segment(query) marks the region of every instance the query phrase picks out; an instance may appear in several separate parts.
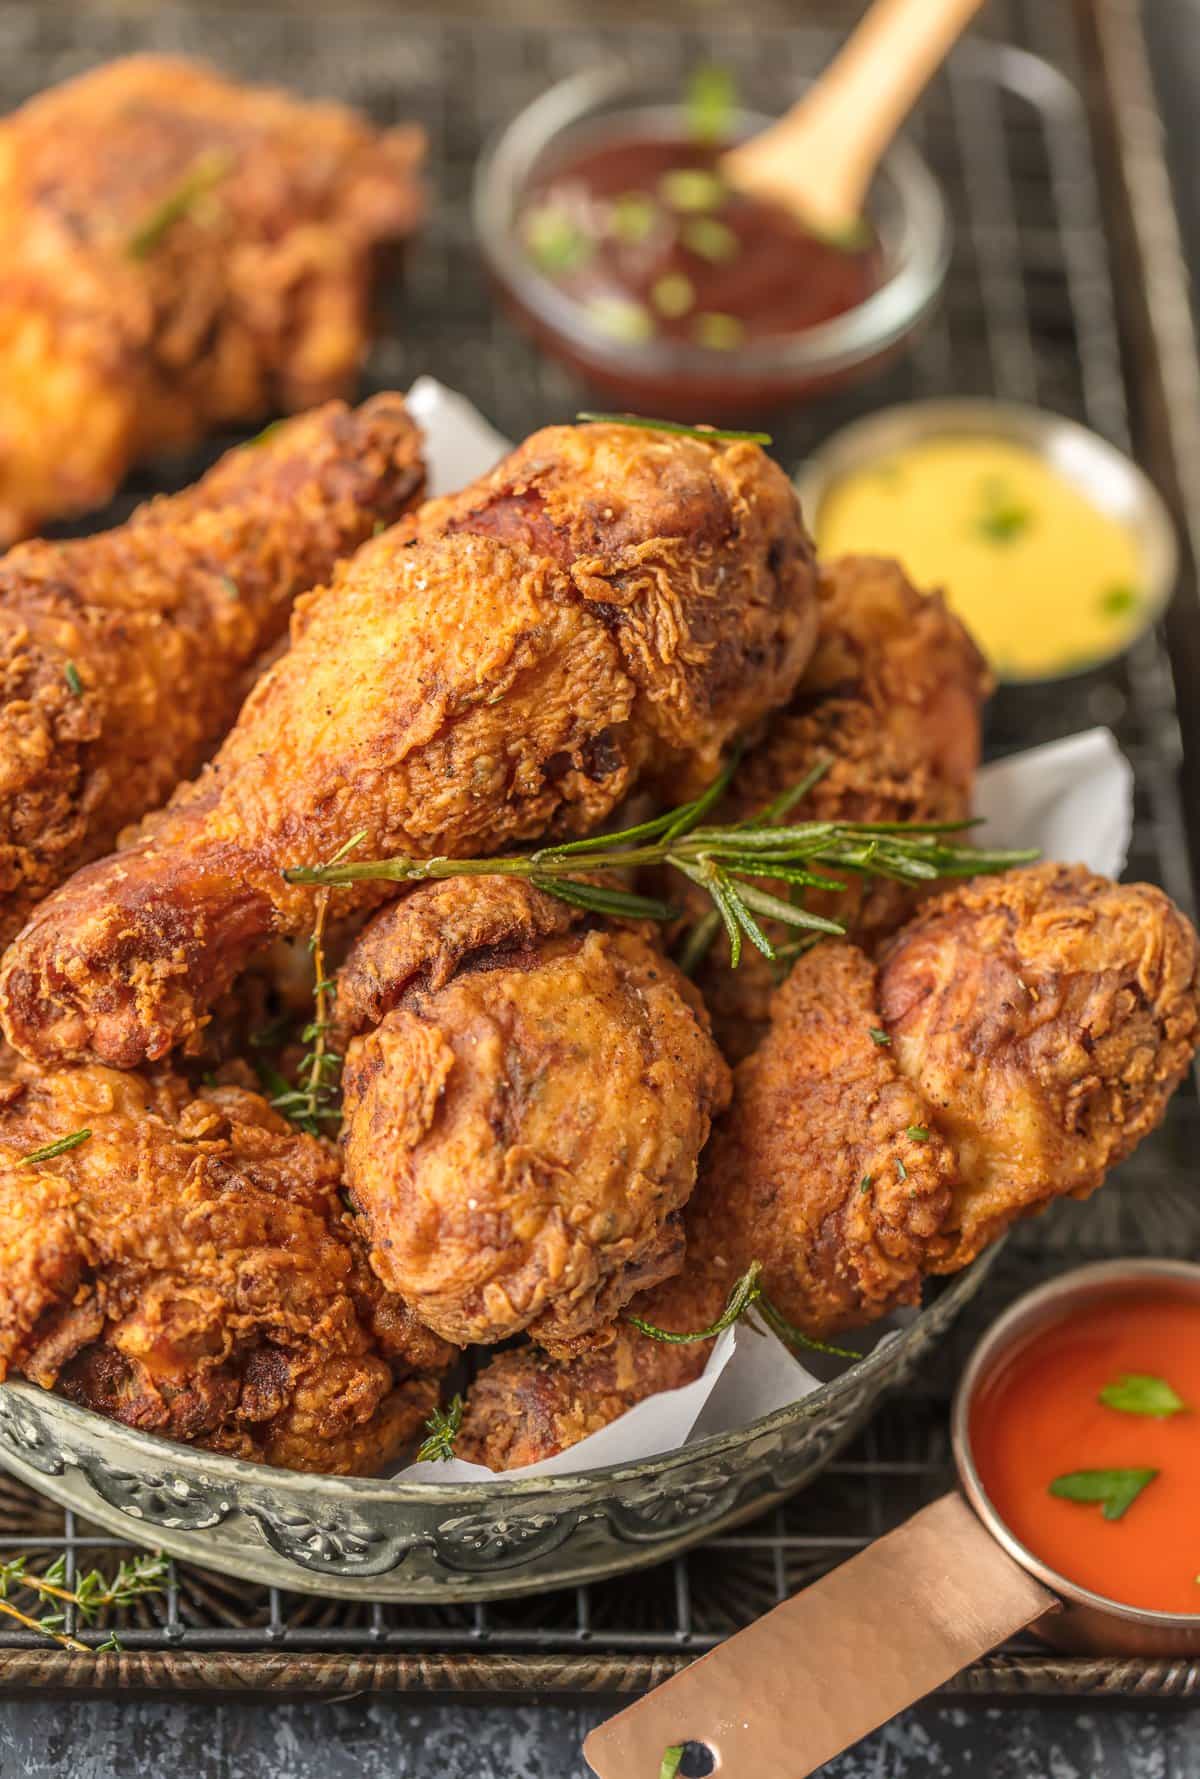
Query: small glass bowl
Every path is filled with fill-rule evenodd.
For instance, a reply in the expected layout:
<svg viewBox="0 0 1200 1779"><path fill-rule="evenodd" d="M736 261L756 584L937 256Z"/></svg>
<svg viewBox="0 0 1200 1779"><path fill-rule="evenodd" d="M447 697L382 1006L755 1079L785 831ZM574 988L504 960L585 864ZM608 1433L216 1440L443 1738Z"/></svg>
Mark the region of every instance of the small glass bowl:
<svg viewBox="0 0 1200 1779"><path fill-rule="evenodd" d="M1140 1294L1157 1285L1200 1297L1200 1264L1174 1260L1145 1259L1102 1262L1075 1269L1020 1297L991 1327L972 1352L958 1385L952 1411L951 1438L960 1485L985 1527L1014 1560L1055 1593L1061 1605L1031 1627L1043 1640L1067 1652L1144 1658L1200 1656L1200 1615L1149 1610L1116 1601L1071 1581L1034 1554L1011 1530L989 1498L976 1465L971 1439L971 1411L978 1394L1012 1350L1040 1330L1065 1320L1072 1310L1088 1308L1122 1295Z"/></svg>
<svg viewBox="0 0 1200 1779"><path fill-rule="evenodd" d="M720 352L676 340L618 341L600 332L580 304L543 275L529 259L519 239L518 219L529 188L586 147L621 135L686 135L686 110L617 67L600 67L559 83L518 114L481 158L476 174L473 203L475 227L487 265L512 313L546 351L563 360L619 407L681 420L746 419L845 384L881 367L902 348L940 294L950 256L950 222L940 188L913 146L897 140L884 158L868 199L868 217L880 243L882 280L869 297L850 311L796 334L752 341L733 352ZM730 134L740 141L773 121L763 114L739 111Z"/></svg>

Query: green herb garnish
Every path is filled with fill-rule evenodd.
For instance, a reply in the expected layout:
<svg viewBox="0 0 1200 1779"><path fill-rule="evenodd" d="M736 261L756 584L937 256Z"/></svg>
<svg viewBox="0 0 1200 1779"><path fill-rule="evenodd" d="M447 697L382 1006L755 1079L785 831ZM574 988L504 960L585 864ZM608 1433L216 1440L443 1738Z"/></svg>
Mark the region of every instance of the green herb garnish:
<svg viewBox="0 0 1200 1779"><path fill-rule="evenodd" d="M764 1292L761 1283L762 1263L753 1261L745 1273L735 1282L722 1313L713 1324L701 1330L683 1333L665 1330L627 1311L624 1319L646 1336L666 1344L690 1344L714 1338L755 1310L766 1327L786 1345L817 1351L833 1356L858 1360L863 1354L815 1340L787 1321Z"/></svg>
<svg viewBox="0 0 1200 1779"><path fill-rule="evenodd" d="M653 231L658 214L658 208L654 200L647 194L635 191L619 195L612 201L609 218L611 231L618 239L629 245L637 245L646 240Z"/></svg>
<svg viewBox="0 0 1200 1779"><path fill-rule="evenodd" d="M524 219L524 238L530 254L541 270L553 275L572 271L585 264L593 252L593 243L577 222L563 208L548 202L530 211Z"/></svg>
<svg viewBox="0 0 1200 1779"><path fill-rule="evenodd" d="M790 792L748 823L709 827L704 819L725 793L738 763L736 759L692 802L623 831L511 855L481 859L392 857L387 859L284 868L285 881L329 886L364 881L405 883L465 876L519 877L573 905L607 916L664 921L675 911L660 900L582 880L576 872L619 872L666 864L710 895L729 936L732 966L739 964L744 936L771 960L777 951L759 924L760 916L814 934L844 935L844 925L763 890L754 880L780 880L794 888L844 889L845 880L813 870L814 865L830 866L843 873L915 883L1005 870L1036 857L1031 852L984 851L950 842L947 838L973 826L972 822L866 824L822 822L770 825L779 809L790 806Z"/></svg>
<svg viewBox="0 0 1200 1779"><path fill-rule="evenodd" d="M219 583L229 598L236 601L240 599L240 589L236 581L227 574L220 574Z"/></svg>
<svg viewBox="0 0 1200 1779"><path fill-rule="evenodd" d="M1099 1402L1121 1413L1160 1419L1166 1419L1187 1409L1187 1405L1165 1379L1149 1374L1125 1374L1099 1392Z"/></svg>
<svg viewBox="0 0 1200 1779"><path fill-rule="evenodd" d="M1049 1483L1049 1492L1055 1497L1085 1504L1101 1504L1104 1519L1113 1521L1120 1519L1141 1493L1159 1474L1157 1469L1148 1468L1082 1470L1061 1475Z"/></svg>
<svg viewBox="0 0 1200 1779"><path fill-rule="evenodd" d="M104 1609L126 1607L144 1596L162 1592L168 1583L168 1562L160 1553L122 1560L111 1582L93 1568L71 1587L67 1585L66 1556L60 1555L41 1576L28 1571L28 1557L22 1556L0 1563L0 1612L31 1630L41 1632L74 1653L95 1654L121 1650L115 1634L94 1647L65 1632L65 1613L58 1605L74 1607L78 1620L89 1627ZM33 1593L38 1599L53 1605L56 1609L39 1618L23 1611L10 1600L10 1591Z"/></svg>
<svg viewBox="0 0 1200 1779"><path fill-rule="evenodd" d="M83 684L77 668L74 662L70 660L66 663L64 670L64 678L69 689L73 696L81 696L83 691Z"/></svg>
<svg viewBox="0 0 1200 1779"><path fill-rule="evenodd" d="M686 109L689 134L694 141L704 146L715 146L727 140L730 134L736 102L736 88L733 75L727 67L715 65L697 67L689 78L686 96Z"/></svg>
<svg viewBox="0 0 1200 1779"><path fill-rule="evenodd" d="M861 1181L859 1187L860 1194L865 1195L869 1192L872 1185L872 1175L866 1174Z"/></svg>
<svg viewBox="0 0 1200 1779"><path fill-rule="evenodd" d="M1008 543L1027 529L1033 522L1033 511L1028 505L1018 500L1000 478L988 477L981 486L982 509L975 522L975 528L981 536L993 543Z"/></svg>
<svg viewBox="0 0 1200 1779"><path fill-rule="evenodd" d="M681 274L671 273L660 277L652 286L651 299L658 312L669 319L678 319L694 306L695 292L690 280Z"/></svg>
<svg viewBox="0 0 1200 1779"><path fill-rule="evenodd" d="M703 442L752 442L766 447L773 443L772 436L763 432L737 430L687 424L629 414L583 411L576 414L576 422L584 424L613 424L695 438Z"/></svg>
<svg viewBox="0 0 1200 1779"><path fill-rule="evenodd" d="M18 1165L25 1166L44 1162L74 1150L90 1138L93 1132L87 1128L82 1128L19 1159Z"/></svg>
<svg viewBox="0 0 1200 1779"><path fill-rule="evenodd" d="M1106 616L1115 618L1124 616L1135 610L1139 603L1139 597L1134 588L1126 584L1116 584L1102 591L1099 602L1102 613Z"/></svg>
<svg viewBox="0 0 1200 1779"><path fill-rule="evenodd" d="M318 898L313 931L309 941L314 970L314 1017L301 1032L301 1041L310 1046L299 1063L299 1083L276 1093L269 1102L300 1128L313 1136L322 1134L322 1125L339 1125L341 1118L339 1095L343 1057L328 1044L331 1027L331 998L336 983L325 974L324 939L330 892L325 888ZM350 838L330 859L327 868L334 868L366 838L367 829Z"/></svg>
<svg viewBox="0 0 1200 1779"><path fill-rule="evenodd" d="M910 1125L906 1130L906 1135L912 1140L921 1143L929 1143L930 1135L928 1129L922 1126Z"/></svg>
<svg viewBox="0 0 1200 1779"><path fill-rule="evenodd" d="M665 1750L660 1765L659 1779L677 1779L678 1770L685 1750L685 1744L671 1745Z"/></svg>
<svg viewBox="0 0 1200 1779"><path fill-rule="evenodd" d="M662 175L658 185L659 194L669 207L682 213L699 213L718 209L726 197L726 186L715 173L705 169L681 167L672 169Z"/></svg>
<svg viewBox="0 0 1200 1779"><path fill-rule="evenodd" d="M874 1043L878 1046L889 1046L892 1041L890 1036L887 1032L880 1028L868 1028L869 1035Z"/></svg>
<svg viewBox="0 0 1200 1779"><path fill-rule="evenodd" d="M425 1424L429 1433L418 1449L416 1456L417 1462L450 1461L454 1456L454 1441L460 1431L465 1405L462 1396L456 1394L445 1409L435 1409Z"/></svg>
<svg viewBox="0 0 1200 1779"><path fill-rule="evenodd" d="M655 324L649 311L635 299L613 296L595 296L586 305L586 311L593 325L601 332L612 338L627 344L641 344L652 338L655 332Z"/></svg>
<svg viewBox="0 0 1200 1779"><path fill-rule="evenodd" d="M896 1164L898 1180L902 1183L908 1180L908 1172L903 1159L898 1159Z"/></svg>
<svg viewBox="0 0 1200 1779"><path fill-rule="evenodd" d="M700 257L712 263L724 263L735 257L739 250L738 236L729 226L713 217L699 216L685 221L680 228L680 238L685 248Z"/></svg>
<svg viewBox="0 0 1200 1779"><path fill-rule="evenodd" d="M693 330L696 342L706 349L720 351L734 351L743 343L745 335L744 324L735 316L707 311L696 317Z"/></svg>
<svg viewBox="0 0 1200 1779"><path fill-rule="evenodd" d="M200 156L176 189L165 198L130 238L127 244L127 255L136 260L144 260L159 246L177 222L190 213L200 199L208 193L233 169L233 155L226 151L210 151Z"/></svg>
<svg viewBox="0 0 1200 1779"><path fill-rule="evenodd" d="M266 424L260 431L244 442L242 449L252 449L267 443L289 423L286 418L281 417L273 420Z"/></svg>

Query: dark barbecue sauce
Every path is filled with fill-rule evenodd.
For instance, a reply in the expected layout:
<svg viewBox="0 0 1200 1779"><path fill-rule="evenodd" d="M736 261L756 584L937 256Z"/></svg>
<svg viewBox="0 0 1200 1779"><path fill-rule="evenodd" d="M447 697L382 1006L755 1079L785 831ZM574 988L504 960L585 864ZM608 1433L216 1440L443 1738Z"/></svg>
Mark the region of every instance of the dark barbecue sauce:
<svg viewBox="0 0 1200 1779"><path fill-rule="evenodd" d="M653 136L609 141L571 158L529 191L519 222L521 241L536 267L584 309L598 333L633 346L659 338L734 353L745 342L796 334L855 308L878 287L881 261L877 242L865 228L861 238L843 243L816 236L784 209L733 191L719 176L720 147L680 138Z"/></svg>

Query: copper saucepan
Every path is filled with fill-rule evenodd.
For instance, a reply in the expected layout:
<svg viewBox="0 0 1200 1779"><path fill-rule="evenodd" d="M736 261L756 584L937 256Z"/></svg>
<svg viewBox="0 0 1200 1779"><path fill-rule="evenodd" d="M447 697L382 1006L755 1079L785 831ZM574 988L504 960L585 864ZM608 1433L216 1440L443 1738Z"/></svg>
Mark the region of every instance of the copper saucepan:
<svg viewBox="0 0 1200 1779"><path fill-rule="evenodd" d="M960 1379L952 1410L952 1446L962 1492L949 1493L593 1732L584 1752L598 1779L657 1779L665 1750L687 1743L693 1772L729 1779L755 1779L775 1771L800 1779L1020 1630L1029 1628L1064 1651L1142 1656L1184 1656L1200 1653L1200 1615L1151 1611L1112 1601L1072 1582L1046 1565L1014 1536L985 1493L971 1449L969 1414L979 1392L1019 1342L1078 1308L1162 1285L1200 1295L1200 1265L1174 1260L1128 1260L1084 1266L1030 1292L1009 1307L977 1344Z"/></svg>

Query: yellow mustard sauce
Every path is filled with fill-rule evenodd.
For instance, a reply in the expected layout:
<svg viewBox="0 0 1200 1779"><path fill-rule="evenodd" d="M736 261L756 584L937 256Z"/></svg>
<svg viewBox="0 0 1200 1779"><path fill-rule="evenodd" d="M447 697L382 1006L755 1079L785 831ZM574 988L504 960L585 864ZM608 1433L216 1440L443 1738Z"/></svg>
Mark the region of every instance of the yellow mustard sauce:
<svg viewBox="0 0 1200 1779"><path fill-rule="evenodd" d="M823 497L815 521L818 549L826 557L851 552L896 556L917 587L942 590L997 671L1008 677L1050 677L1118 652L1139 629L1143 602L1138 551L1133 535L1033 452L1003 439L950 435L916 442L838 479Z"/></svg>

